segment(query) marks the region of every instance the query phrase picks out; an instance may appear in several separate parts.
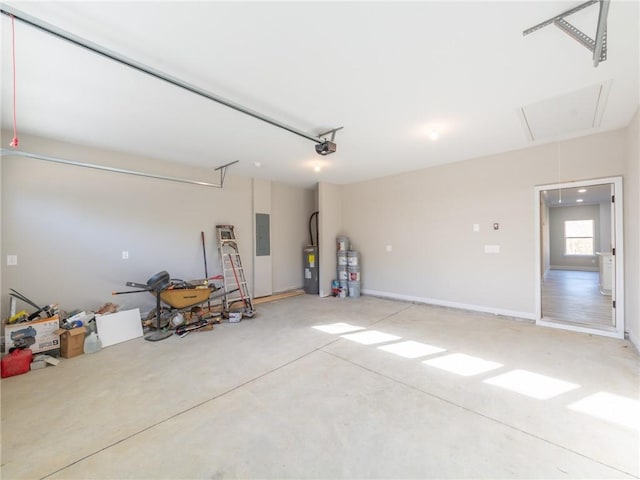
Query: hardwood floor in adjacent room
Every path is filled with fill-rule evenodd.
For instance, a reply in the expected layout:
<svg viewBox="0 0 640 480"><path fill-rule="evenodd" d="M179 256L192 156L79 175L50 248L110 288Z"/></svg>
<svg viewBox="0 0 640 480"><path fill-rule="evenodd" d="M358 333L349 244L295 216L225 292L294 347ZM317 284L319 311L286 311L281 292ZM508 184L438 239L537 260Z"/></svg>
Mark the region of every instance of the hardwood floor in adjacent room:
<svg viewBox="0 0 640 480"><path fill-rule="evenodd" d="M612 300L611 295L601 295L599 288L599 273L588 271L548 270L543 279L542 288L542 310L543 316L558 321L606 327L613 327Z"/></svg>

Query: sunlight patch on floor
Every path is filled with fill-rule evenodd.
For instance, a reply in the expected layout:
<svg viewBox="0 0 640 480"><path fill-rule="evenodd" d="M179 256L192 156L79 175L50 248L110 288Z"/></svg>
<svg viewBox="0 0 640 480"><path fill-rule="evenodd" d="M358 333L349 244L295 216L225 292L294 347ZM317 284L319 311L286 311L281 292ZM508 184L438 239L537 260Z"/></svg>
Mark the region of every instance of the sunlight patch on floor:
<svg viewBox="0 0 640 480"><path fill-rule="evenodd" d="M567 406L571 410L590 415L597 418L640 431L640 401L617 395L606 392L598 392L598 393L588 396Z"/></svg>
<svg viewBox="0 0 640 480"><path fill-rule="evenodd" d="M549 399L580 387L579 385L561 380L551 377L523 370L514 370L504 374L484 380L485 383L503 388L532 398L544 400Z"/></svg>
<svg viewBox="0 0 640 480"><path fill-rule="evenodd" d="M445 349L415 341L406 341L377 347L378 349L395 354L402 357L411 359L429 355L446 351Z"/></svg>
<svg viewBox="0 0 640 480"><path fill-rule="evenodd" d="M370 331L360 332L346 335L342 335L342 338L366 345L370 345L387 342L400 339L401 337L396 336L373 330Z"/></svg>
<svg viewBox="0 0 640 480"><path fill-rule="evenodd" d="M364 327L355 326L347 323L332 323L334 324L320 325L314 326L313 328L326 333L333 334L340 334L362 330L364 330Z"/></svg>
<svg viewBox="0 0 640 480"><path fill-rule="evenodd" d="M472 376L502 367L503 365L499 363L460 353L448 355L429 360L426 360L421 363L463 376Z"/></svg>

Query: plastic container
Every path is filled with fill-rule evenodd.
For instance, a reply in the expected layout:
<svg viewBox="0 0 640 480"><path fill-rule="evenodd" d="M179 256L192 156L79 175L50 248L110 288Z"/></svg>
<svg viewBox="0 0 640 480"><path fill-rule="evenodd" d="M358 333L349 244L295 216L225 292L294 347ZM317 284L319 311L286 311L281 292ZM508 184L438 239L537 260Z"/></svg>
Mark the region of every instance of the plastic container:
<svg viewBox="0 0 640 480"><path fill-rule="evenodd" d="M339 281L334 279L333 281L332 279L332 295L335 297L339 296L340 292L340 285Z"/></svg>
<svg viewBox="0 0 640 480"><path fill-rule="evenodd" d="M347 251L349 248L349 238L346 236L337 236L336 239L336 249L338 252L343 251Z"/></svg>
<svg viewBox="0 0 640 480"><path fill-rule="evenodd" d="M347 270L348 274L348 281L353 282L360 282L361 278L360 273L360 267L358 266L348 266Z"/></svg>
<svg viewBox="0 0 640 480"><path fill-rule="evenodd" d="M34 355L30 349L16 349L1 359L1 371L0 376L4 378L29 372L31 363Z"/></svg>
<svg viewBox="0 0 640 480"><path fill-rule="evenodd" d="M99 337L96 332L92 332L85 338L84 345L84 352L85 354L98 352L102 348L102 344Z"/></svg>
<svg viewBox="0 0 640 480"><path fill-rule="evenodd" d="M348 251L347 254L347 262L348 266L354 267L360 265L359 256L360 258L360 253L357 251Z"/></svg>
<svg viewBox="0 0 640 480"><path fill-rule="evenodd" d="M338 266L347 266L347 252L345 251L338 251L337 254L337 262Z"/></svg>
<svg viewBox="0 0 640 480"><path fill-rule="evenodd" d="M359 297L360 295L360 282L348 282L349 294L350 297Z"/></svg>
<svg viewBox="0 0 640 480"><path fill-rule="evenodd" d="M339 281L348 281L348 274L347 267L345 266L338 266L337 272Z"/></svg>

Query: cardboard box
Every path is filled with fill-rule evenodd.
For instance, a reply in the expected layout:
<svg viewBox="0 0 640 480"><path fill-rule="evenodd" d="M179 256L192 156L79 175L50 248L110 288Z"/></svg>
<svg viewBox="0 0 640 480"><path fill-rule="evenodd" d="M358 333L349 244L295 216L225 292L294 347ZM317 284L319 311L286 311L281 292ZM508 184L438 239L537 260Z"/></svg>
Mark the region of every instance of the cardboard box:
<svg viewBox="0 0 640 480"><path fill-rule="evenodd" d="M60 340L59 336L56 332L59 328L59 316L54 316L46 319L39 319L28 322L24 322L11 325L5 325L5 350L7 351L18 344L28 344L27 347L34 353L42 352L52 350L59 349L60 345Z"/></svg>
<svg viewBox="0 0 640 480"><path fill-rule="evenodd" d="M84 344L86 328L83 326L72 329L59 329L55 332L60 335L60 344L61 356L64 358L72 358L84 353Z"/></svg>

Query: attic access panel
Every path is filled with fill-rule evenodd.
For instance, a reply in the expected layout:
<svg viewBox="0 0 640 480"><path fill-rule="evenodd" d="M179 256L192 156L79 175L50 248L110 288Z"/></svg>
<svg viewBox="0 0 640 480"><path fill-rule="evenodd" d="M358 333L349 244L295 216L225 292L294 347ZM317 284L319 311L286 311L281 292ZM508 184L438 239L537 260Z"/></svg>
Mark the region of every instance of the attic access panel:
<svg viewBox="0 0 640 480"><path fill-rule="evenodd" d="M521 112L524 121L526 132L532 141L556 138L596 128L600 126L606 102L611 85L611 79L609 81L591 86L559 96L547 99L522 107Z"/></svg>

